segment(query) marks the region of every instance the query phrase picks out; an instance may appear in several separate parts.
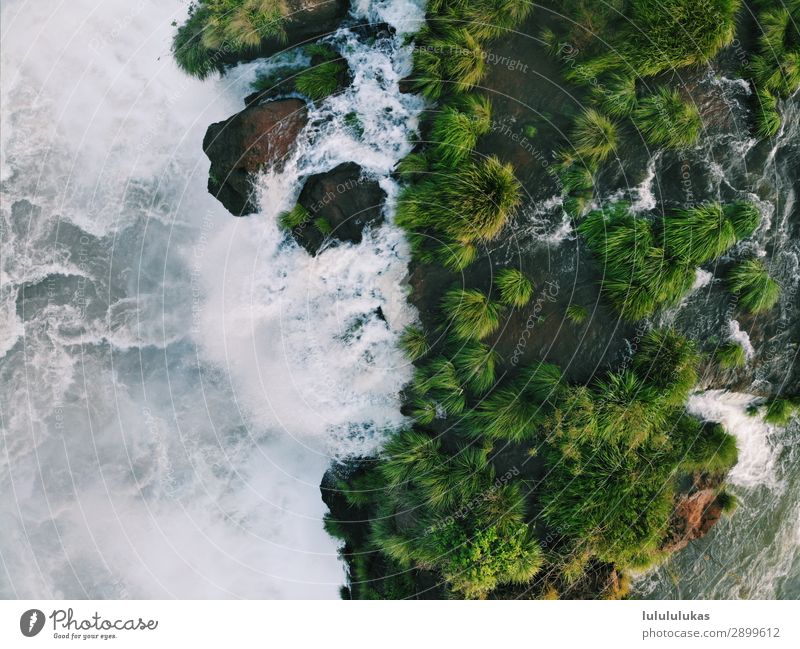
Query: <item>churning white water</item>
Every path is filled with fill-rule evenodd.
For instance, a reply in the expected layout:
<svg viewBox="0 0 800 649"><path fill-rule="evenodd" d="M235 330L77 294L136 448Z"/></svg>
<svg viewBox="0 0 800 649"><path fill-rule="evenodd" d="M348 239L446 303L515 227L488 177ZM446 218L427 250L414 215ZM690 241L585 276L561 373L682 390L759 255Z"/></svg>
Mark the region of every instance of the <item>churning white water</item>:
<svg viewBox="0 0 800 649"><path fill-rule="evenodd" d="M336 597L344 576L335 541L324 533L319 483L332 458L373 450L386 430L402 424L397 393L411 373L396 345L398 333L413 318L402 286L408 253L400 233L390 224L368 234L360 245L343 245L312 257L279 232L274 214L294 201L302 177L353 159L379 178L391 197L395 191L387 172L408 150L407 136L421 107L418 99L400 94L397 85L409 63L398 36L371 50L347 31L332 37L354 70L355 87L313 109L296 153L282 174L262 178L265 213L235 220L205 190L209 163L200 149L205 127L241 109L248 83L263 63L243 64L222 79L201 82L187 77L174 66L169 50L173 20L182 20L186 3L175 1L84 0L27 2L10 0L2 5L2 259L0 275L0 597ZM423 15L417 0L359 2L358 11L411 32ZM345 127L344 115L355 110L365 130L360 140Z"/></svg>

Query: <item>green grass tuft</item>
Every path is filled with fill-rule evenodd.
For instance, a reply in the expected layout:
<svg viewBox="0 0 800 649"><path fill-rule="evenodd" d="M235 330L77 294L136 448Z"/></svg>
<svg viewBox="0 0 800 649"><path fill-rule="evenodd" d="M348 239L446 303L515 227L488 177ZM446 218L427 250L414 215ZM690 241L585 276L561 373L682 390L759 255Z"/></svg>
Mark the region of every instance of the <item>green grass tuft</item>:
<svg viewBox="0 0 800 649"><path fill-rule="evenodd" d="M588 109L577 119L572 134L572 139L575 150L582 157L587 159L591 162L602 162L614 151L617 143L617 127L615 123L594 109Z"/></svg>
<svg viewBox="0 0 800 649"><path fill-rule="evenodd" d="M678 90L662 87L655 93L641 100L637 108L633 112L633 118L636 125L650 144L676 149L685 148L693 145L698 141L702 127L701 117L696 106L683 100Z"/></svg>
<svg viewBox="0 0 800 649"><path fill-rule="evenodd" d="M764 418L764 422L779 426L785 426L798 411L798 407L788 399L782 398L774 398L767 402Z"/></svg>
<svg viewBox="0 0 800 649"><path fill-rule="evenodd" d="M755 124L756 122L756 133L759 138L770 138L776 135L779 131L782 123L782 119L777 104L777 98L767 90L759 90L757 94L758 105L756 109Z"/></svg>
<svg viewBox="0 0 800 649"><path fill-rule="evenodd" d="M762 261L756 258L752 258L738 263L728 274L728 284L731 291L739 296L738 304L751 313L758 314L770 310L778 301L780 297L780 285L770 277Z"/></svg>
<svg viewBox="0 0 800 649"><path fill-rule="evenodd" d="M293 230L304 225L310 220L310 216L308 212L303 206L298 203L291 210L283 212L278 216L279 225L286 230Z"/></svg>
<svg viewBox="0 0 800 649"><path fill-rule="evenodd" d="M494 333L500 326L501 307L477 289L452 289L445 294L442 304L445 313L450 321L454 335L463 340L480 340Z"/></svg>
<svg viewBox="0 0 800 649"><path fill-rule="evenodd" d="M476 105L476 112L469 112L460 110L454 107L445 107L435 119L431 135L434 143L432 147L439 160L449 167L455 167L461 163L470 155L476 144L479 137L488 133L491 127L491 109L488 102L484 105Z"/></svg>
<svg viewBox="0 0 800 649"><path fill-rule="evenodd" d="M507 268L499 271L496 277L496 284L500 293L500 301L504 304L511 307L521 308L528 304L532 295L534 290L534 286L530 279L517 269L511 268Z"/></svg>
<svg viewBox="0 0 800 649"><path fill-rule="evenodd" d="M471 341L460 347L453 357L453 363L462 382L474 392L480 394L485 393L494 385L495 379L496 367L499 361L499 354L493 349L483 343Z"/></svg>
<svg viewBox="0 0 800 649"><path fill-rule="evenodd" d="M400 344L406 355L411 361L415 361L425 356L430 350L425 331L420 327L416 325L408 325L404 330L400 340Z"/></svg>
<svg viewBox="0 0 800 649"><path fill-rule="evenodd" d="M715 352L715 358L720 367L727 369L737 369L745 366L746 362L746 353L741 344L735 342L731 342L720 346Z"/></svg>

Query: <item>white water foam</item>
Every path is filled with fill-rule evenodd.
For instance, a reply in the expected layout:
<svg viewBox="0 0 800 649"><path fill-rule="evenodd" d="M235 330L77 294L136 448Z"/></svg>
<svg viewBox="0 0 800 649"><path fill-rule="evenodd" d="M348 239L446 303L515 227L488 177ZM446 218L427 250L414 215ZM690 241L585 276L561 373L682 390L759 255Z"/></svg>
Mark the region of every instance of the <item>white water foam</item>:
<svg viewBox="0 0 800 649"><path fill-rule="evenodd" d="M742 330L740 324L737 320L733 319L729 321L729 331L730 339L740 345L744 349L746 358L749 360L755 355L755 350L746 331Z"/></svg>
<svg viewBox="0 0 800 649"><path fill-rule="evenodd" d="M373 451L385 429L400 425L398 391L411 372L396 346L398 333L412 317L401 286L408 254L399 232L390 225L369 233L358 246L343 245L312 258L279 232L272 212L295 199L301 177L353 158L393 190L386 173L405 151L419 100L400 96L396 82L409 62L398 38L372 57L351 35L339 35L357 79L348 99L332 98L312 111L312 122L288 171L263 179L271 212L235 220L204 190L209 166L200 146L207 125L241 109L242 94L260 64L237 67L227 78L197 82L174 66L169 51L173 20L181 21L185 4L146 0L134 6L122 0L3 3L3 205L2 310L13 317L0 332L0 424L4 442L0 456L0 560L0 597L336 597L344 576L335 541L323 531L319 482L332 457ZM359 143L337 126L354 104L369 136ZM418 4L399 2L407 19L421 12ZM385 106L393 106L397 114L386 120ZM319 125L326 114L335 125Z"/></svg>
<svg viewBox="0 0 800 649"><path fill-rule="evenodd" d="M739 454L738 461L728 476L730 483L745 487L755 487L762 485L775 490L779 483L776 471L776 463L782 449L781 445L771 441L775 429L758 416L752 416L747 413L747 407L757 401L757 398L745 393L735 393L722 390L711 390L691 395L687 404L687 411L703 420L721 423L728 432L736 437Z"/></svg>

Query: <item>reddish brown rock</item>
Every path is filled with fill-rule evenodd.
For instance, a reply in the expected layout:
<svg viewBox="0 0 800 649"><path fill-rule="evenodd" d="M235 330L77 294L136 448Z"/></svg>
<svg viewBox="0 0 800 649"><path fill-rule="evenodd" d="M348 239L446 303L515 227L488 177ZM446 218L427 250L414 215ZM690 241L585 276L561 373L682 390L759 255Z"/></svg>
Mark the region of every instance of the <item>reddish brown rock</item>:
<svg viewBox="0 0 800 649"><path fill-rule="evenodd" d="M297 99L285 99L251 106L224 121L210 125L203 140L203 149L211 161L208 189L234 216L241 216L258 210L253 195L251 179L254 174L270 166L279 167L293 148L298 135L308 121L305 103Z"/></svg>
<svg viewBox="0 0 800 649"><path fill-rule="evenodd" d="M664 548L669 551L677 551L687 546L689 542L702 537L722 518L723 509L718 497L719 490L713 486L701 485L695 491L679 496L672 518L670 539Z"/></svg>

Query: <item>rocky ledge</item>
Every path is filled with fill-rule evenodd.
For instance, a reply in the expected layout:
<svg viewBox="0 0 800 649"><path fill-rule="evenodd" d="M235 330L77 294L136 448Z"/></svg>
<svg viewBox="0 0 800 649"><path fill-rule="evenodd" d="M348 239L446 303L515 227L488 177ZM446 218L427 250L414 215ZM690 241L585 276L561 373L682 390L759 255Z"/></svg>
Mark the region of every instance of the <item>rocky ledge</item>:
<svg viewBox="0 0 800 649"><path fill-rule="evenodd" d="M298 204L304 209L307 216L303 223L291 230L295 240L313 256L329 242L334 240L358 243L362 240L362 233L366 227L377 227L383 220L382 208L386 195L376 180L366 176L359 165L350 162L339 165L329 172L313 175L308 178L298 199Z"/></svg>
<svg viewBox="0 0 800 649"><path fill-rule="evenodd" d="M270 166L280 168L287 155L294 149L296 138L308 121L306 104L298 99L284 99L250 106L226 120L210 125L203 140L203 150L211 161L208 189L234 216L241 216L255 212L258 207L253 193L252 176Z"/></svg>

